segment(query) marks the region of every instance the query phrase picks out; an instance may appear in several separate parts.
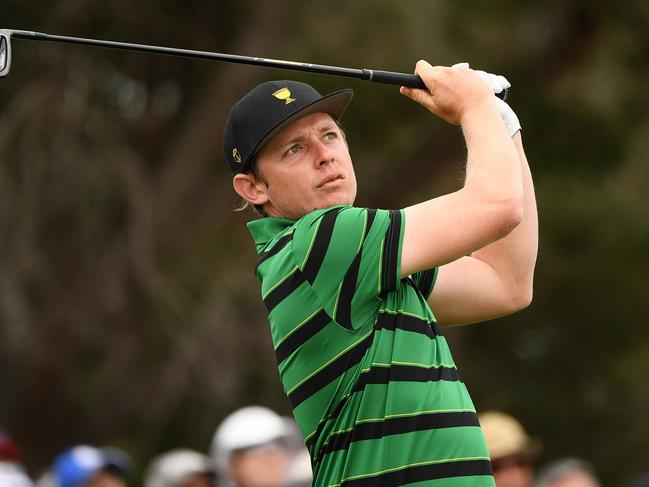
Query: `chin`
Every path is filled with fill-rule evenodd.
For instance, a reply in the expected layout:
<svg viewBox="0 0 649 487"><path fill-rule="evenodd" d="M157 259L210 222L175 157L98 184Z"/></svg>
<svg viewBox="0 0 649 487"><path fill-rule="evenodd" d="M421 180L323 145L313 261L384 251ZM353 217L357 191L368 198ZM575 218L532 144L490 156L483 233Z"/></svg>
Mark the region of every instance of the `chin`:
<svg viewBox="0 0 649 487"><path fill-rule="evenodd" d="M331 197L325 199L318 203L318 207L315 209L322 209L342 205L352 205L354 201L354 198L346 195L331 195Z"/></svg>

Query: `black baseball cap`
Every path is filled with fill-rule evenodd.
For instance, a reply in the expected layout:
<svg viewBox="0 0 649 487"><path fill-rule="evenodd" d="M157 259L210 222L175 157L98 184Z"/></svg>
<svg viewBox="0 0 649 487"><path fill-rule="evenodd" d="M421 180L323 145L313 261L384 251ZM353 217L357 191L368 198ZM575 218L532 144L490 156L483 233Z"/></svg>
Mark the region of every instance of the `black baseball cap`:
<svg viewBox="0 0 649 487"><path fill-rule="evenodd" d="M329 113L336 121L340 118L353 97L353 90L347 89L336 91L324 96L308 84L290 80L267 81L258 85L236 103L233 106L224 128L224 154L232 172L236 174L246 172L252 159L270 139L290 123L304 116L319 112Z"/></svg>

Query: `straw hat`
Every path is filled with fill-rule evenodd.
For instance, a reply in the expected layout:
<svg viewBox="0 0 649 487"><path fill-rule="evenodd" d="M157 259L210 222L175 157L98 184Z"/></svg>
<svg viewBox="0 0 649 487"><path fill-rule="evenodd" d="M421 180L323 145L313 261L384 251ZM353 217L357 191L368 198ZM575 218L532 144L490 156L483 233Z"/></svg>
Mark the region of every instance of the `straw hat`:
<svg viewBox="0 0 649 487"><path fill-rule="evenodd" d="M485 437L491 460L507 457L511 455L522 454L534 456L538 453L540 446L538 441L530 438L520 423L510 415L499 411L487 411L479 415L480 421Z"/></svg>

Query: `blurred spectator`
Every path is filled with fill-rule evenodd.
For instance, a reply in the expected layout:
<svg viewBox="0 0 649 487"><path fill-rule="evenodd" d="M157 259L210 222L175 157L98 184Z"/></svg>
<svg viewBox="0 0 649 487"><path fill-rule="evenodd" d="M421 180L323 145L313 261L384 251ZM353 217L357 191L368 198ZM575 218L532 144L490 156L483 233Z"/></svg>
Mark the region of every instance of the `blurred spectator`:
<svg viewBox="0 0 649 487"><path fill-rule="evenodd" d="M19 464L11 462L0 462L0 486L5 487L31 487L33 484L31 480L24 471Z"/></svg>
<svg viewBox="0 0 649 487"><path fill-rule="evenodd" d="M294 419L290 417L282 417L287 433L288 446L292 456L285 484L288 487L311 487L313 477L312 473L311 460L309 452L305 445L302 435Z"/></svg>
<svg viewBox="0 0 649 487"><path fill-rule="evenodd" d="M538 451L538 445L529 437L520 423L511 416L499 411L489 411L479 415L492 463L492 468L497 487L530 487L534 478L533 461Z"/></svg>
<svg viewBox="0 0 649 487"><path fill-rule="evenodd" d="M198 452L185 449L176 449L158 456L151 462L145 475L145 487L211 487L214 485L215 473L215 469L209 457Z"/></svg>
<svg viewBox="0 0 649 487"><path fill-rule="evenodd" d="M114 448L97 448L85 445L80 445L69 449L57 456L50 472L44 475L37 483L38 487L126 487L126 479L131 469L131 461L129 456L121 450Z"/></svg>
<svg viewBox="0 0 649 487"><path fill-rule="evenodd" d="M0 487L30 487L33 485L31 480L25 472L19 462L21 457L19 449L9 437L0 432Z"/></svg>
<svg viewBox="0 0 649 487"><path fill-rule="evenodd" d="M0 461L5 462L19 462L21 454L18 448L14 442L6 435L0 431Z"/></svg>
<svg viewBox="0 0 649 487"><path fill-rule="evenodd" d="M276 487L309 485L312 478L308 455L301 438L287 418L283 418L267 408L256 406L250 406L237 410L225 419L216 430L211 447L211 453L224 483L238 487Z"/></svg>
<svg viewBox="0 0 649 487"><path fill-rule="evenodd" d="M568 458L555 461L541 469L534 484L534 487L599 487L600 485L591 466L584 461L574 458Z"/></svg>

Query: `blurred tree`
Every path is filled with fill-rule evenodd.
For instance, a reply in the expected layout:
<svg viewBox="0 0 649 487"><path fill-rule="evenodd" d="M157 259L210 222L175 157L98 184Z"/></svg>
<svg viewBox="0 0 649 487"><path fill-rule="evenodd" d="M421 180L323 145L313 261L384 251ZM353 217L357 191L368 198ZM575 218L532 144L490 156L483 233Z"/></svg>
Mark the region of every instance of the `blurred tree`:
<svg viewBox="0 0 649 487"><path fill-rule="evenodd" d="M128 449L141 467L158 451L182 445L205 450L219 419L240 404L261 403L289 413L277 374L265 317L253 271L256 256L244 222L253 216L231 211L236 203L221 154L221 130L231 104L262 79L294 77L313 83L323 92L352 85L357 97L344 120L360 182L359 205L398 208L458 188L464 149L459 130L441 123L397 93L395 88L341 79L87 48L15 41L12 74L0 84L0 420L23 444L31 471L41 470L58 450L74 442L113 443ZM511 102L523 122L527 150L536 178L542 228L535 303L521 314L486 325L449 329L447 333L478 408L503 408L517 415L545 444L543 460L569 454L589 458L607 484L621 483L647 466L638 454L649 432L643 413L647 398L646 270L649 264L647 137L649 13L644 2L633 0L616 4L578 0L539 4L503 0L462 2L312 1L302 5L284 0L200 2L20 2L9 0L2 5L5 26L58 33L350 66L410 71L419 57L441 65L467 60L477 67L506 74L513 83Z"/></svg>

